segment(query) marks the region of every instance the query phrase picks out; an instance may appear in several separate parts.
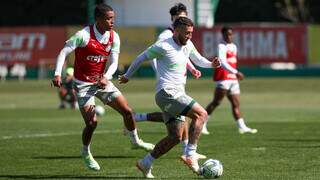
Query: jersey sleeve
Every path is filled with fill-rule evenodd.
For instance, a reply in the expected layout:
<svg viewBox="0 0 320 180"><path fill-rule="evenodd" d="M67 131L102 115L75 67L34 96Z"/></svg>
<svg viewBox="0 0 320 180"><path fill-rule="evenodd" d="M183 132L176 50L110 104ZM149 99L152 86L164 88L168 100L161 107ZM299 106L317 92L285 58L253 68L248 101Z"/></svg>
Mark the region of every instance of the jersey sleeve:
<svg viewBox="0 0 320 180"><path fill-rule="evenodd" d="M118 34L118 32L117 34L114 30L114 38L112 46L112 51L116 53L120 53L120 38Z"/></svg>
<svg viewBox="0 0 320 180"><path fill-rule="evenodd" d="M159 43L156 43L150 47L146 50L146 54L149 60L150 59L155 59L155 58L157 59L162 57L165 53L165 52L161 45L161 42L157 42Z"/></svg>
<svg viewBox="0 0 320 180"><path fill-rule="evenodd" d="M89 27L87 27L79 31L66 41L65 45L73 49L73 50L77 48L78 47L84 47L88 44L90 37L89 31Z"/></svg>

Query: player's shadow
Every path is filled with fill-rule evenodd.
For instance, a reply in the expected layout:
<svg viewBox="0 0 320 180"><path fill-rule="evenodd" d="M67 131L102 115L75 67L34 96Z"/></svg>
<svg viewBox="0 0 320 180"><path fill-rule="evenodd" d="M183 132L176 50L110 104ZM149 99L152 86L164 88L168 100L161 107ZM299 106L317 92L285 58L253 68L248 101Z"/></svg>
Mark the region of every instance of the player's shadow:
<svg viewBox="0 0 320 180"><path fill-rule="evenodd" d="M66 159L80 159L83 157L79 156L34 156L36 157L32 157L32 159L44 159L49 160ZM138 157L132 156L119 156L121 155L117 156L116 155L114 156L94 156L96 160L97 159L129 159L136 158Z"/></svg>

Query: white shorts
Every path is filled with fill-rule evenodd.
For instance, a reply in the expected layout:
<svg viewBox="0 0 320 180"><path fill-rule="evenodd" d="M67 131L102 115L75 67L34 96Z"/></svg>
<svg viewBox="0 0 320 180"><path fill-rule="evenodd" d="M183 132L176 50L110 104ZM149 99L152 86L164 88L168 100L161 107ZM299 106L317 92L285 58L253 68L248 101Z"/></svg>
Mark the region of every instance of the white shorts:
<svg viewBox="0 0 320 180"><path fill-rule="evenodd" d="M98 98L105 104L112 102L115 98L123 94L115 87L111 81L110 80L105 88L106 89L102 89L98 88L98 86L94 84L89 84L74 82L74 88L76 91L79 107L82 107L90 105L95 105L95 98L93 97L97 97Z"/></svg>
<svg viewBox="0 0 320 180"><path fill-rule="evenodd" d="M216 84L216 88L220 88L228 91L229 94L240 94L240 86L238 80L224 80L220 81L217 81Z"/></svg>

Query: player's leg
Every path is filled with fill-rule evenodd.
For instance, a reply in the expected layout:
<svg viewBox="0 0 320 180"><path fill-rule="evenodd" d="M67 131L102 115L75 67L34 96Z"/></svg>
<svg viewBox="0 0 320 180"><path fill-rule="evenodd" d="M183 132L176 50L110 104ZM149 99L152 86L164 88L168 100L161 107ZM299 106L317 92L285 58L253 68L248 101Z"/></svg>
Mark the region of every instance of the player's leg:
<svg viewBox="0 0 320 180"><path fill-rule="evenodd" d="M186 151L186 159L182 159L186 165L192 169L194 173L199 173L199 171L198 158L196 153L197 149L197 145L199 140L202 128L204 123L207 118L207 113L205 109L199 104L193 100L185 110L184 112L188 112L186 114L187 117L191 118L191 121L189 129L189 140Z"/></svg>
<svg viewBox="0 0 320 180"><path fill-rule="evenodd" d="M133 149L143 149L147 151L151 151L154 147L154 145L152 144L143 142L139 137L137 131L136 127L136 123L134 119L133 111L129 106L127 101L123 95L117 95L112 101L107 103L107 105L108 105L121 114L123 118L124 124L128 132L132 146Z"/></svg>
<svg viewBox="0 0 320 180"><path fill-rule="evenodd" d="M96 106L92 105L86 105L88 106L81 107L80 110L86 126L85 127L83 130L82 135L82 140L83 144L82 155L84 161L87 168L94 170L100 170L100 166L99 165L94 159L91 153L90 149L90 145L94 130L96 129L97 125L97 121L94 107Z"/></svg>
<svg viewBox="0 0 320 180"><path fill-rule="evenodd" d="M151 173L151 169L153 161L157 159L166 153L181 141L181 137L183 129L184 124L185 122L179 120L172 117L171 117L169 121L166 122L167 132L169 134L158 142L153 150L142 159L138 161L137 161L136 165L140 171L144 174L144 176L148 178L152 178L153 176ZM165 116L169 117L172 116L168 114Z"/></svg>
<svg viewBox="0 0 320 180"><path fill-rule="evenodd" d="M82 133L82 140L83 146L81 155L82 155L85 164L87 168L94 170L100 170L100 166L99 165L94 159L91 153L90 149L90 145L93 134L95 129L97 125L97 120L95 112L95 108L94 95L97 89L94 86L90 85L86 85L78 83L74 83L74 88L76 92L77 97L80 111L84 121L85 125L85 126Z"/></svg>
<svg viewBox="0 0 320 180"><path fill-rule="evenodd" d="M240 108L240 103L239 98L240 100L240 95L238 94L228 94L228 96L227 96L231 104L232 112L234 118L237 123L239 131L239 133L243 134L244 133L256 133L257 131L258 130L247 127L244 121L244 120L241 115Z"/></svg>
<svg viewBox="0 0 320 180"><path fill-rule="evenodd" d="M207 134L205 135L209 134L209 132L207 128L207 123L210 116L217 107L221 104L224 97L227 93L227 90L219 87L216 87L214 94L214 97L212 101L207 105L206 110L208 114L208 118L205 122L202 130L202 134Z"/></svg>
<svg viewBox="0 0 320 180"><path fill-rule="evenodd" d="M60 103L59 108L62 109L66 108L66 103L65 105L66 101L67 90L62 86L62 88L61 86L58 90L58 93L60 101Z"/></svg>
<svg viewBox="0 0 320 180"><path fill-rule="evenodd" d="M162 112L154 112L150 113L134 113L134 118L136 122L148 121L155 122L163 122Z"/></svg>
<svg viewBox="0 0 320 180"><path fill-rule="evenodd" d="M189 121L187 120L186 119L183 127L182 137L181 140L182 156L179 158L184 159L186 158L186 151L188 143L189 135L188 136L189 130L188 131L189 127ZM197 155L198 159L205 159L208 157L204 156L206 155L200 154L196 152L196 157ZM183 118L185 118L184 116Z"/></svg>

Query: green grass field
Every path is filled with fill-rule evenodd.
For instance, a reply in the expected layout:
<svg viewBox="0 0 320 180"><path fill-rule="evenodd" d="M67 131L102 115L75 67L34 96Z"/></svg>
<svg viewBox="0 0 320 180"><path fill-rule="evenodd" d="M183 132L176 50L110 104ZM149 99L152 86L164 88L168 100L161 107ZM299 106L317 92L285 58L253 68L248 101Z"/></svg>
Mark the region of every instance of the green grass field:
<svg viewBox="0 0 320 180"><path fill-rule="evenodd" d="M239 135L232 117L229 104L226 99L210 118L208 126L211 134L207 136L201 136L197 151L222 162L224 167L224 174L220 179L246 180L295 179L299 180L320 179L320 78L249 78L241 82L241 105L242 113L248 125L259 130L257 135ZM0 179L138 179L143 178L141 173L136 170L135 161L143 157L147 153L139 150L131 150L128 137L122 135L123 124L120 115L108 107L105 115L99 119L99 124L91 146L91 150L103 169L99 172L93 172L86 169L80 157L81 141L81 132L84 125L78 110L57 110L58 102L56 90L49 87L49 81L27 81L20 83L16 81L9 81L0 85ZM131 106L136 111L147 112L159 110L154 101L154 79L134 79L125 86L116 84L127 98ZM179 145L154 163L153 173L157 178L166 179L194 179L201 178L196 176L177 159L181 155ZM211 100L213 85L210 79L190 80L187 86L187 92L204 106ZM143 122L138 124L140 136L146 141L155 143L166 134L165 126L160 123Z"/></svg>

